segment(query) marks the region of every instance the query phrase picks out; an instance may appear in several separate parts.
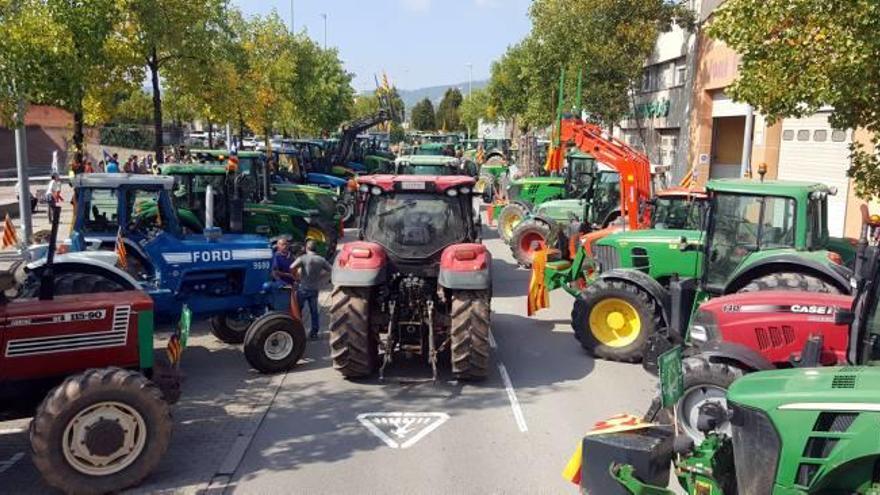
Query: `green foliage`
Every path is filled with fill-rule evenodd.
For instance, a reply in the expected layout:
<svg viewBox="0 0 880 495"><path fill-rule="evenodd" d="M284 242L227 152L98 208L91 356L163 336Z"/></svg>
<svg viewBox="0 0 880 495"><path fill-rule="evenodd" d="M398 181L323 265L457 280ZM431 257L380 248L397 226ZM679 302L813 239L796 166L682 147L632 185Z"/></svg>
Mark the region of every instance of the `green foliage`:
<svg viewBox="0 0 880 495"><path fill-rule="evenodd" d="M433 106L430 99L426 98L414 105L411 111L411 124L414 129L424 131L431 131L436 129L436 118Z"/></svg>
<svg viewBox="0 0 880 495"><path fill-rule="evenodd" d="M490 98L489 91L485 89L479 89L473 91L470 96L465 97L459 109L462 126L470 131L471 135L476 136L477 132L478 123L480 119L491 120L495 120L496 116L495 110L490 104Z"/></svg>
<svg viewBox="0 0 880 495"><path fill-rule="evenodd" d="M456 88L450 88L446 90L443 98L438 106L436 114L436 122L438 127L446 131L457 131L462 129L460 114L460 109L463 99L461 92Z"/></svg>
<svg viewBox="0 0 880 495"><path fill-rule="evenodd" d="M872 0L730 0L716 14L708 29L710 35L723 41L742 55L739 78L727 91L737 100L748 102L772 121L779 118L810 115L826 105L834 108L830 122L836 128L864 128L874 133L874 151L855 144L852 149L852 164L848 172L855 180L856 192L865 199L880 199L880 158L876 153L880 128L880 39L880 4Z"/></svg>

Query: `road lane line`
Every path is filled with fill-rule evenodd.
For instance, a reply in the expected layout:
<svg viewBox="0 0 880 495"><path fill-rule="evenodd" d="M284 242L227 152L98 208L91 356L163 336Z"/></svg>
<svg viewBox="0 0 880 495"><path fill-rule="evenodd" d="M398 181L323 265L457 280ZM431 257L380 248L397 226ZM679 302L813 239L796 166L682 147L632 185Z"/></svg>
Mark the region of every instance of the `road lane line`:
<svg viewBox="0 0 880 495"><path fill-rule="evenodd" d="M489 344L492 349L497 349L497 343L492 332L490 329L489 336Z"/></svg>
<svg viewBox="0 0 880 495"><path fill-rule="evenodd" d="M518 400L512 383L506 368L503 363L498 362L498 368L506 389L509 401L519 430L524 433L528 431L528 429L522 409Z"/></svg>
<svg viewBox="0 0 880 495"><path fill-rule="evenodd" d="M16 453L10 458L6 461L0 462L0 474L1 474L8 470L21 459L25 456L23 452Z"/></svg>
<svg viewBox="0 0 880 495"><path fill-rule="evenodd" d="M1 429L0 430L0 435L7 434L14 434L21 433L27 430L25 429L27 428L3 428Z"/></svg>

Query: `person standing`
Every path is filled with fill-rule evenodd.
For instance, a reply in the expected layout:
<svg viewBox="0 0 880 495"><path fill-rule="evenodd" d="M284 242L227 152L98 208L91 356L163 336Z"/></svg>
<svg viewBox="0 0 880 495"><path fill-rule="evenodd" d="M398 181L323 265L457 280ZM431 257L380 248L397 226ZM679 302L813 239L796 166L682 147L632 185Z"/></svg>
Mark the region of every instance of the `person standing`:
<svg viewBox="0 0 880 495"><path fill-rule="evenodd" d="M294 262L294 258L291 251L289 241L282 238L277 241L276 246L276 250L273 256L271 269L273 278L277 281L282 282L288 285L293 285L295 280L291 271L291 266Z"/></svg>
<svg viewBox="0 0 880 495"><path fill-rule="evenodd" d="M309 338L313 340L317 339L319 330L318 294L327 274L332 271L332 266L321 256L316 253L316 242L310 239L306 242L306 253L295 260L291 266L291 273L300 282L296 292L301 314L307 305L310 315L310 330Z"/></svg>
<svg viewBox="0 0 880 495"><path fill-rule="evenodd" d="M48 217L50 222L54 221L53 215L55 206L60 206L62 202L61 191L61 182L58 173L53 173L49 182L45 193L45 197L48 207Z"/></svg>
<svg viewBox="0 0 880 495"><path fill-rule="evenodd" d="M106 166L106 173L120 173L118 159L118 154L114 153L109 161Z"/></svg>

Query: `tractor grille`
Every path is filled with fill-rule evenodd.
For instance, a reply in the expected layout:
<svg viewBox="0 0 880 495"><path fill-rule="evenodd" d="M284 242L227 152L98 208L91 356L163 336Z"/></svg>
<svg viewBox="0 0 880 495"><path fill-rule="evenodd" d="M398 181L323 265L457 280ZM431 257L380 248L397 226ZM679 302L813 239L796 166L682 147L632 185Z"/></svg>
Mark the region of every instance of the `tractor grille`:
<svg viewBox="0 0 880 495"><path fill-rule="evenodd" d="M99 349L126 345L131 314L131 306L117 306L113 312L112 327L108 330L93 332L83 332L60 335L13 339L8 342L6 347L5 356L9 358ZM21 320L26 324L37 325L44 323L28 319L25 317Z"/></svg>
<svg viewBox="0 0 880 495"><path fill-rule="evenodd" d="M856 382L856 375L846 374L838 374L833 377L832 382L832 389L851 389L855 388Z"/></svg>
<svg viewBox="0 0 880 495"><path fill-rule="evenodd" d="M803 452L802 457L813 459L827 459L841 440L833 435L835 433L844 434L852 425L858 416L858 413L842 413L822 412L818 417L813 427L813 431L818 433L818 435L807 439ZM815 462L801 462L798 466L794 482L801 487L808 488L813 482L815 476L822 464ZM855 383L855 375L836 375L832 387L839 388L835 386L839 377L847 385Z"/></svg>
<svg viewBox="0 0 880 495"><path fill-rule="evenodd" d="M594 247L593 251L598 262L600 271L606 271L620 267L620 262L618 254L614 247L608 246L598 245Z"/></svg>
<svg viewBox="0 0 880 495"><path fill-rule="evenodd" d="M773 487L781 448L780 437L768 415L762 411L741 405L732 401L727 401L731 411L732 440L734 452L736 477L738 485L739 493L750 494L761 494L770 493Z"/></svg>
<svg viewBox="0 0 880 495"><path fill-rule="evenodd" d="M773 326L769 327L755 327L755 334L758 345L761 350L767 350L773 348L778 348L790 345L795 341L795 335L792 327L784 325L780 327Z"/></svg>

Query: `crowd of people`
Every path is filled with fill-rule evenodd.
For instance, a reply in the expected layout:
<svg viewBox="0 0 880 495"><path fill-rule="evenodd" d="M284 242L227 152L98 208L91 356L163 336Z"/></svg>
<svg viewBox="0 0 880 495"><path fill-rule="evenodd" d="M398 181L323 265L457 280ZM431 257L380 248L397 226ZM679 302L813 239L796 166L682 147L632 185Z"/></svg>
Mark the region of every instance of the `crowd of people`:
<svg viewBox="0 0 880 495"><path fill-rule="evenodd" d="M89 159L85 159L80 162L73 162L69 168L69 174L72 177L81 173L112 173L155 174L159 173L159 165L151 154L140 157L136 155L130 155L124 163L120 163L119 157L117 153L111 155L105 153L105 157L96 164Z"/></svg>

